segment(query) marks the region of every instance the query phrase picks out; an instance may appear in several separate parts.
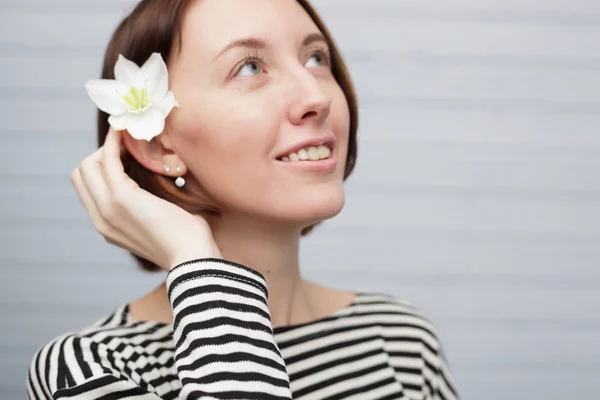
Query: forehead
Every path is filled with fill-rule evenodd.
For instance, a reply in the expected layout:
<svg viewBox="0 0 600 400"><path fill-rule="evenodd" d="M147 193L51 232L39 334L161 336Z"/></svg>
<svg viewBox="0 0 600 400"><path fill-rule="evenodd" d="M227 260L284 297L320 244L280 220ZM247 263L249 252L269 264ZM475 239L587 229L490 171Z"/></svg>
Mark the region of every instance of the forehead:
<svg viewBox="0 0 600 400"><path fill-rule="evenodd" d="M275 45L300 44L306 35L320 31L309 15L296 0L198 0L191 4L183 18L182 35L183 51L190 46L196 49L202 49L202 53L211 58L232 41L243 38L254 37L266 39Z"/></svg>

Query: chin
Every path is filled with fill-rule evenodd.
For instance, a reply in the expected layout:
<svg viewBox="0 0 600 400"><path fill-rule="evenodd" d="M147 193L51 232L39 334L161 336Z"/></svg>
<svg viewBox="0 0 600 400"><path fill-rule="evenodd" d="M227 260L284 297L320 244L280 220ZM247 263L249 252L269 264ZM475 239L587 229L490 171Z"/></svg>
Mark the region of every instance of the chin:
<svg viewBox="0 0 600 400"><path fill-rule="evenodd" d="M310 192L299 194L286 205L286 219L298 225L302 228L334 217L342 211L345 201L345 193L342 185L338 188L329 188L322 190L314 190Z"/></svg>

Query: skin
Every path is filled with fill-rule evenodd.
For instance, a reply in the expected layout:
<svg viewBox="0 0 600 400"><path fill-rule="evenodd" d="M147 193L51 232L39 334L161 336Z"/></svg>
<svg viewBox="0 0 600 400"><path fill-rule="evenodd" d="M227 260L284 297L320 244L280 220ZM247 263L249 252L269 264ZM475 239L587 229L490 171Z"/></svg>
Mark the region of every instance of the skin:
<svg viewBox="0 0 600 400"><path fill-rule="evenodd" d="M98 214L113 217L108 223L96 215L95 224L106 226L99 230L110 242L157 260L168 269L180 261L217 255L253 268L265 276L269 289L269 306L274 326L307 322L327 315L352 301L354 294L324 287L301 279L298 260L300 233L304 227L332 217L340 212L344 203L343 172L347 150L350 119L347 101L330 70L327 44L320 39L304 46L305 39L321 32L296 0L203 0L193 3L184 16L181 52L167 60L171 90L181 105L169 115L164 132L151 142L137 141L127 134L111 133L104 150L74 172L73 181L88 211L95 206ZM107 165L123 180L122 167L114 161L121 145L143 165L158 174L176 177L175 167L180 166L189 187L204 194L223 210L223 216L202 221L161 204L159 199L140 199L134 205L135 196L118 195L109 212L101 211L107 207L90 192L100 192L99 176L110 183L110 171L92 174L89 170ZM330 172L316 172L294 167L275 159L286 150L304 141L324 137L335 137L336 167ZM172 322L172 313L163 284L130 306L134 319ZM245 45L225 49L232 41L255 37L265 42L261 48ZM162 252L142 247L149 234ZM139 227L137 232L125 232L124 222L129 218ZM166 216L153 225L144 219L143 214ZM244 60L249 54L259 56L263 60ZM108 183L108 187L118 192L120 186ZM138 238L134 244L125 243L129 237ZM187 233L174 240L175 231ZM165 172L164 165L171 166L171 172ZM153 208L139 206L150 202Z"/></svg>

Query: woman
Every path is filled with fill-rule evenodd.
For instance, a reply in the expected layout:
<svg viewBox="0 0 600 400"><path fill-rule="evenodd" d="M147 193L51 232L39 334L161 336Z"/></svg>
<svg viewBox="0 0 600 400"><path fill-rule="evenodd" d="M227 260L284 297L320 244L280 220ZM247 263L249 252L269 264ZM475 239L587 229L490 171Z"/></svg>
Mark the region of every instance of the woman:
<svg viewBox="0 0 600 400"><path fill-rule="evenodd" d="M306 0L143 0L117 29L107 49L102 78L115 79L112 69L123 56L139 65L158 52L168 64L170 90L179 102L156 137L149 140L135 140L133 131L109 130L108 114L99 113L99 150L82 162L72 174L73 185L97 228L107 241L133 252L145 270L167 270L166 284L82 331L61 336L43 347L33 358L28 379L28 392L31 399L161 398L228 399L453 399L457 397L433 325L413 308L386 296L340 291L301 279L298 263L299 238L315 224L339 214L344 202L343 181L354 168L356 153L357 104L343 61L323 24ZM144 92L134 92L128 101L149 105Z"/></svg>

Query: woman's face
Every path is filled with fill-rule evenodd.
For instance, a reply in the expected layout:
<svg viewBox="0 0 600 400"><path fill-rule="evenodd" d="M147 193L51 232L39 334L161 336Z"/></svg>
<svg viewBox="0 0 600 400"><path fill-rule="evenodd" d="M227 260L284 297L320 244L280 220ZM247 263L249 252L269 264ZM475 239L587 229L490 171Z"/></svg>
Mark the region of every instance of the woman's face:
<svg viewBox="0 0 600 400"><path fill-rule="evenodd" d="M205 192L226 214L263 219L293 225L300 228L335 215L340 211L344 204L343 174L347 151L350 120L347 101L330 68L329 49L319 29L296 0L203 0L194 2L187 11L183 22L181 52L170 61L170 86L180 105L169 117L167 128L173 144L189 171Z"/></svg>

